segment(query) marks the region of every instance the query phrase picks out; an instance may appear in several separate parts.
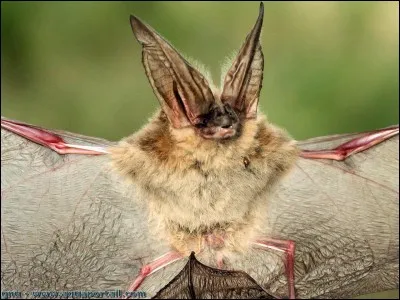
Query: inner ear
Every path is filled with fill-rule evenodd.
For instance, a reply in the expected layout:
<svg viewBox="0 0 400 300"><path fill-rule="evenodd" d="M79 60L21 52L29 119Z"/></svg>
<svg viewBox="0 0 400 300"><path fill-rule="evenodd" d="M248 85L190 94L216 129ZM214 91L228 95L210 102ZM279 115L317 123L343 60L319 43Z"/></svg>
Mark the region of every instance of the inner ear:
<svg viewBox="0 0 400 300"><path fill-rule="evenodd" d="M148 78L155 94L172 125L177 128L195 125L201 115L207 113L209 108L215 101L213 94L204 76L194 68L167 42L153 29L145 24L135 17L131 15L131 24L134 35L143 46L142 51L143 64Z"/></svg>
<svg viewBox="0 0 400 300"><path fill-rule="evenodd" d="M264 61L260 40L261 29L263 21L264 9L263 3L261 2L257 21L252 30L247 36L245 41L231 67L228 71L225 78L221 98L221 102L230 104L234 109L247 118L255 118L257 114L257 109L260 91L261 92L263 75Z"/></svg>
<svg viewBox="0 0 400 300"><path fill-rule="evenodd" d="M179 107L179 111L182 111L186 117L187 115L184 103L179 93L179 91L176 82L173 82L173 91L176 102L178 107Z"/></svg>

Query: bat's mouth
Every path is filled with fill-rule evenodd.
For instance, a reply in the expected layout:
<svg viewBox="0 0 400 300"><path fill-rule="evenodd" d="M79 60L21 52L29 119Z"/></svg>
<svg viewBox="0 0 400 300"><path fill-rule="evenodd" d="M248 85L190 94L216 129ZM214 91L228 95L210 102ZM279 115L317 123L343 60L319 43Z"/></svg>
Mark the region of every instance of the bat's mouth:
<svg viewBox="0 0 400 300"><path fill-rule="evenodd" d="M203 130L201 130L201 134L204 138L211 139L226 139L234 137L237 133L237 129L232 125L230 125L230 126L226 128L220 127L215 127L207 128Z"/></svg>

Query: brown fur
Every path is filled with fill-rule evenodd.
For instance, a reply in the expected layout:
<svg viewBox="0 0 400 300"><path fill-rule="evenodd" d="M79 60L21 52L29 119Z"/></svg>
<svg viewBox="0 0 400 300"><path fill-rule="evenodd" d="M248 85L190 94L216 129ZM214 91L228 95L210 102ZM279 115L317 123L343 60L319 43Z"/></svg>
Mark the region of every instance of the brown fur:
<svg viewBox="0 0 400 300"><path fill-rule="evenodd" d="M208 237L216 238L221 237L224 241L222 248L229 251L245 250L249 242L257 233L258 228L264 223L265 207L269 195L277 181L290 170L298 156L298 151L294 142L280 129L268 123L263 116L243 121L241 135L235 139L226 141L205 139L198 135L193 128L174 129L163 112L159 111L143 129L123 140L111 150L112 163L115 170L138 187L141 200L147 202L151 217L157 221L159 236L167 238L171 245L179 251L186 254L192 250L198 251ZM221 246L218 242L216 248Z"/></svg>

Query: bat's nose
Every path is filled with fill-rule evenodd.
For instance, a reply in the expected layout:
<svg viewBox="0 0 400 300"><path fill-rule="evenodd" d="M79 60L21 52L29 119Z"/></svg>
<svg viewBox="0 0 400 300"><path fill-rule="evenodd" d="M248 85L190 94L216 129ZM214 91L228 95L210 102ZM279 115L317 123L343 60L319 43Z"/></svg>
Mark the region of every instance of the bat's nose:
<svg viewBox="0 0 400 300"><path fill-rule="evenodd" d="M219 126L222 128L228 128L232 127L232 121L230 117L226 115L224 115L220 117L220 122Z"/></svg>
<svg viewBox="0 0 400 300"><path fill-rule="evenodd" d="M237 122L237 118L235 113L230 107L225 105L225 106L220 107L216 107L213 111L214 126L226 129L231 127Z"/></svg>

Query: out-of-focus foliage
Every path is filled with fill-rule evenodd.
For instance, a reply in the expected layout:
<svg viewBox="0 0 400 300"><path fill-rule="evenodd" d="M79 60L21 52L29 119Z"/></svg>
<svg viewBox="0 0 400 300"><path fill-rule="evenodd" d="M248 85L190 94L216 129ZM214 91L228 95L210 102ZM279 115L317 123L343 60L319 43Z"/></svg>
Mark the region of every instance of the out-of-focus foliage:
<svg viewBox="0 0 400 300"><path fill-rule="evenodd" d="M353 298L356 299L399 299L399 290L390 290L392 291L388 291L370 294L360 296Z"/></svg>
<svg viewBox="0 0 400 300"><path fill-rule="evenodd" d="M1 107L3 116L50 128L55 128L117 140L140 128L159 104L153 94L141 64L141 48L131 32L128 15L134 14L152 26L178 49L208 66L217 84L220 80L220 67L226 57L239 48L253 25L258 14L258 2L67 2L1 2ZM297 139L329 134L369 130L399 123L399 3L386 2L266 2L262 42L265 59L265 73L260 105L271 121L285 128Z"/></svg>
<svg viewBox="0 0 400 300"><path fill-rule="evenodd" d="M2 115L34 124L117 140L140 128L158 105L141 65L141 48L131 32L128 15L134 14L149 24L170 41L177 49L209 66L217 85L220 78L220 67L225 57L240 47L258 16L258 2L1 2L1 79ZM260 104L262 109L274 123L284 127L297 139L321 135L373 129L398 123L399 25L398 2L266 2L262 42L265 58L265 72Z"/></svg>

